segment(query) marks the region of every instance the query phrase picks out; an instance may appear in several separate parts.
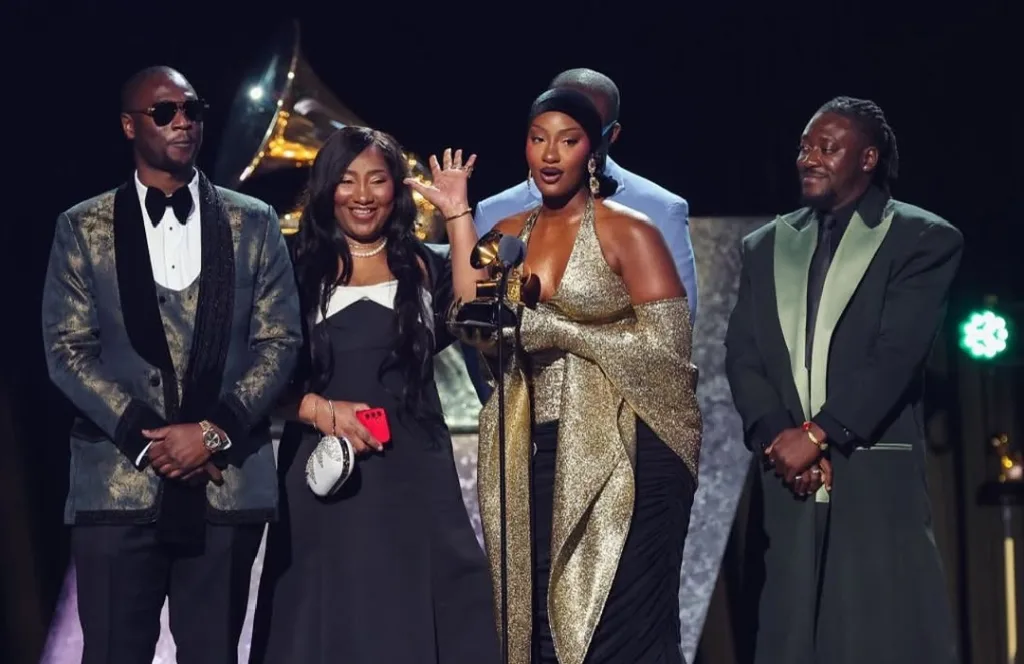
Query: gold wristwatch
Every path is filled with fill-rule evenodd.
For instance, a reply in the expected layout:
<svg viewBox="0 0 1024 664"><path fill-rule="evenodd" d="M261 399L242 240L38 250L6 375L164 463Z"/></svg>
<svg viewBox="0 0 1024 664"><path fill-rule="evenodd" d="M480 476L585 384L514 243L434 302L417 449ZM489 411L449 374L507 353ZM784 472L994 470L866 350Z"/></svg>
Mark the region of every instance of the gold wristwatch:
<svg viewBox="0 0 1024 664"><path fill-rule="evenodd" d="M226 443L214 426L208 421L204 420L199 423L203 432L203 440L206 447L212 454L220 451L225 447Z"/></svg>

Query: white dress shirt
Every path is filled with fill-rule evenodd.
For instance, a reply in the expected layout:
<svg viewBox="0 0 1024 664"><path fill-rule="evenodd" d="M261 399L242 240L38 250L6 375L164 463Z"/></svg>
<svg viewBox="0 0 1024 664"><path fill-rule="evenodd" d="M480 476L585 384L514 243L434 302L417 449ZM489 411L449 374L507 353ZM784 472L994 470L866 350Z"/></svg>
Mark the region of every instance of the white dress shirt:
<svg viewBox="0 0 1024 664"><path fill-rule="evenodd" d="M145 205L147 188L139 179L136 171L135 181L146 231L147 241L154 279L157 284L170 290L181 291L189 286L199 277L201 270L201 236L198 171L187 186L194 202L186 224L180 224L169 204L166 208L162 219L155 226Z"/></svg>
<svg viewBox="0 0 1024 664"><path fill-rule="evenodd" d="M186 289L201 275L201 236L198 170L187 186L194 204L185 224L180 223L169 204L166 208L162 219L154 225L145 204L148 187L143 184L135 172L135 182L141 208L154 280L159 285L170 290L179 291ZM140 466L152 443L148 443L136 460L136 467ZM231 446L231 441L226 438L225 450Z"/></svg>

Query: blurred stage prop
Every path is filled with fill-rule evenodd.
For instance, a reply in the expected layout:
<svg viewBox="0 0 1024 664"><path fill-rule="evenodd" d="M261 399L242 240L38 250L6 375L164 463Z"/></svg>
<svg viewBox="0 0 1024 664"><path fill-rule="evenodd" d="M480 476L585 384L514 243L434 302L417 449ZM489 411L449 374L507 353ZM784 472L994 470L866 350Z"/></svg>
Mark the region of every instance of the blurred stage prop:
<svg viewBox="0 0 1024 664"><path fill-rule="evenodd" d="M1002 563L1004 583L1003 600L1003 632L1005 649L1000 661L1006 664L1017 664L1018 641L1017 590L1017 554L1019 534L1015 527L1016 513L1024 503L1024 477L1021 452L1013 447L1007 433L993 434L990 440L994 455L998 460L998 471L993 479L982 485L978 493L979 505L998 508L1002 526Z"/></svg>
<svg viewBox="0 0 1024 664"><path fill-rule="evenodd" d="M285 190L291 199L277 205L283 231L287 236L297 233L304 202L295 202L296 174L303 182L319 150L330 135L344 126L369 126L335 96L316 74L302 54L299 23L294 21L282 27L251 70L246 73L230 108L228 124L223 134L214 171L214 182L229 188L244 190L255 181L266 180L269 189ZM419 210L415 230L421 239L432 242L440 240L444 227L436 208L414 191L414 199ZM406 153L406 159L413 177L425 182L430 182L430 168L414 154ZM275 177L289 171L291 177L280 179Z"/></svg>
<svg viewBox="0 0 1024 664"><path fill-rule="evenodd" d="M975 453L963 454L964 472L970 477L985 478L981 485L967 484L961 531L962 540L971 544L960 549L965 616L968 627L964 645L974 662L1014 664L1020 661L1021 612L1019 606L1021 576L1018 572L1024 562L1024 547L1019 546L1024 530L1024 462L1021 390L1024 385L1024 347L1019 336L1024 327L1024 301L1003 301L988 295L975 310L964 311L959 323L959 397L963 410L963 445Z"/></svg>
<svg viewBox="0 0 1024 664"><path fill-rule="evenodd" d="M700 368L699 397L704 416L705 430L700 467L699 487L695 499L681 574L680 600L683 650L688 662L693 662L740 497L750 464L750 452L742 445L740 420L734 410L724 368L724 337L729 315L735 302L739 273L739 239L766 222L767 218L692 218L691 234L698 270L700 305L694 337L694 361ZM440 357L435 367L446 418L452 428L455 456L464 499L479 541L483 543L476 497L476 469L477 449L476 426L479 403L459 353L453 348ZM73 574L70 570L50 637L43 664L70 664L81 660L81 633L77 615ZM239 650L241 662L247 662L255 594L262 567L262 550L253 568L250 604ZM175 662L173 641L167 627L165 607L161 638L155 662L169 664Z"/></svg>

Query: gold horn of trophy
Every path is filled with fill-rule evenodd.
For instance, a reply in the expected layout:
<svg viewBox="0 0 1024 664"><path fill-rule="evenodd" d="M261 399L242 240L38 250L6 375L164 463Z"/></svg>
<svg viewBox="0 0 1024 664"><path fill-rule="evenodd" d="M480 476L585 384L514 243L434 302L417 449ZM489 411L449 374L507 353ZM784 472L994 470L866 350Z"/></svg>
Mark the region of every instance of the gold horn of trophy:
<svg viewBox="0 0 1024 664"><path fill-rule="evenodd" d="M300 51L300 30L298 21L293 21L279 32L255 66L246 76L233 101L215 167L215 178L218 184L234 189L269 173L310 167L323 144L332 133L345 126L369 126L331 93L314 72ZM412 192L419 212L415 226L417 237L428 242L437 242L444 232L438 211L418 193ZM282 232L288 236L298 231L303 204L297 203L280 214ZM430 183L430 170L415 154L405 153L411 177Z"/></svg>
<svg viewBox="0 0 1024 664"><path fill-rule="evenodd" d="M492 301L499 296L499 288L500 278L494 274L494 268L498 261L499 245L503 234L499 231L491 230L478 240L471 253L470 262L474 269L487 269L490 274L489 278L477 282L477 300ZM539 295L540 284L536 277L528 272L520 265L510 271L505 299L512 304L524 304L531 308L535 308Z"/></svg>

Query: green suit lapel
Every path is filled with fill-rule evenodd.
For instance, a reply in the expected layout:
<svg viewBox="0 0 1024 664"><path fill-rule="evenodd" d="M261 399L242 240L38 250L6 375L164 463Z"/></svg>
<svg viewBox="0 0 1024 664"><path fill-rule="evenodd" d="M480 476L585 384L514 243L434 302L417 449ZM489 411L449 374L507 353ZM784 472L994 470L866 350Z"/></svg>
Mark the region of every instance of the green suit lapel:
<svg viewBox="0 0 1024 664"><path fill-rule="evenodd" d="M887 202L878 223L878 205L880 192L870 192L853 215L836 251L824 282L816 320L810 373L805 365L807 293L810 263L817 243L818 227L813 214L806 210L776 219L774 273L778 315L788 350L792 375L805 420L811 419L820 409L827 397L828 360L832 337L836 326L891 226L894 210L891 202ZM815 503L830 503L829 492L822 486L815 495Z"/></svg>
<svg viewBox="0 0 1024 664"><path fill-rule="evenodd" d="M809 377L804 367L806 330L808 274L818 235L817 224L813 223L813 215L806 210L777 218L774 246L774 279L778 316L789 355L792 376L805 418L809 418L810 392Z"/></svg>
<svg viewBox="0 0 1024 664"><path fill-rule="evenodd" d="M894 210L890 202L883 212L881 222L872 227L866 224L859 211L854 213L839 245L824 282L816 321L812 354L810 382L810 411L812 415L818 412L826 400L829 351L835 328L891 226Z"/></svg>
<svg viewBox="0 0 1024 664"><path fill-rule="evenodd" d="M890 228L894 212L893 204L889 201L881 211L880 220L869 196L853 215L833 258L823 286L815 327L811 372L806 371L805 359L808 273L817 240L818 227L811 212L804 210L777 219L774 252L774 275L778 316L788 350L792 375L805 419L809 419L820 410L827 396L828 357L835 328Z"/></svg>

